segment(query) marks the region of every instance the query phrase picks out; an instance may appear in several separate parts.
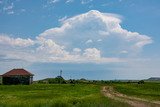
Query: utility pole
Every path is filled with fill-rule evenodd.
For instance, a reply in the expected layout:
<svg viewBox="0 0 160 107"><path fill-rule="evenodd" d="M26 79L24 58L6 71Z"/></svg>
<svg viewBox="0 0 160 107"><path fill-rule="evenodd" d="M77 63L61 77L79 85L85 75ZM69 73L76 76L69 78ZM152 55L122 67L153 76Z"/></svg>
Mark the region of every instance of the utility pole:
<svg viewBox="0 0 160 107"><path fill-rule="evenodd" d="M62 70L60 70L60 75L62 78Z"/></svg>
<svg viewBox="0 0 160 107"><path fill-rule="evenodd" d="M62 82L62 77L63 79L62 74L62 70L60 70L60 74L59 81L60 85Z"/></svg>

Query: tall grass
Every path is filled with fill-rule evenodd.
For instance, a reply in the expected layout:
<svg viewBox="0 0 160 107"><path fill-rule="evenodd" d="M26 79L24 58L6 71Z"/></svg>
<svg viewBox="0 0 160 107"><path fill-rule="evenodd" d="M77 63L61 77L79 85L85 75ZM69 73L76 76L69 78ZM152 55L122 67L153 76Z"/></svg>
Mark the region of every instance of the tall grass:
<svg viewBox="0 0 160 107"><path fill-rule="evenodd" d="M91 85L83 84L78 84L74 85L66 84L34 84L32 85L13 85L9 86L5 85L0 85L0 107L117 107L117 105L120 107L125 107L129 106L126 104L111 100L103 96L100 92L100 90L101 86L97 85L95 85L89 84Z"/></svg>
<svg viewBox="0 0 160 107"><path fill-rule="evenodd" d="M151 100L155 100L160 101L160 83L156 82L155 83L153 82L146 82L143 84L132 83L126 84L128 83L118 84L114 84L115 89L120 92L130 96L133 96L147 99Z"/></svg>

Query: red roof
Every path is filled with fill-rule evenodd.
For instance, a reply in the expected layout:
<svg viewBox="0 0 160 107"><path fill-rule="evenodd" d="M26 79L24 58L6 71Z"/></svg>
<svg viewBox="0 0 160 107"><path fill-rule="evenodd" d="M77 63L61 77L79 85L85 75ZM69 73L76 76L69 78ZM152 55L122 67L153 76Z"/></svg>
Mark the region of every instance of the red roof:
<svg viewBox="0 0 160 107"><path fill-rule="evenodd" d="M19 75L26 76L33 76L33 74L29 72L24 69L13 69L9 71L2 75L3 76L15 76Z"/></svg>

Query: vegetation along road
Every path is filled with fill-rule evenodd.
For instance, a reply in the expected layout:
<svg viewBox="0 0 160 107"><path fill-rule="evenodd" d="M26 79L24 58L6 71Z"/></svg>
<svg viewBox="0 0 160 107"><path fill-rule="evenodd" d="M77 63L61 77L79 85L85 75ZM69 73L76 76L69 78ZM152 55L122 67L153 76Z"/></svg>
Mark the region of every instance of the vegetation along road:
<svg viewBox="0 0 160 107"><path fill-rule="evenodd" d="M102 94L107 97L112 99L115 100L127 103L132 106L135 107L153 107L151 106L156 107L160 107L160 102L156 101L158 102L155 101L151 102L149 100L133 97L131 97L118 92L114 90L112 86L103 86L102 90Z"/></svg>

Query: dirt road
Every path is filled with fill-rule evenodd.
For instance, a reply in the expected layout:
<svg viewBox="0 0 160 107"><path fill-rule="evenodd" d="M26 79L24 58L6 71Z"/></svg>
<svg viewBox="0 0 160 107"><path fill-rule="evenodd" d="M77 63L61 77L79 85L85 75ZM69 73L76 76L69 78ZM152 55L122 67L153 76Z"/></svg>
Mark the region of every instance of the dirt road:
<svg viewBox="0 0 160 107"><path fill-rule="evenodd" d="M118 101L127 103L132 106L135 107L160 107L160 102L151 102L147 100L139 98L133 97L128 96L115 91L113 88L114 87L108 86L103 86L101 91L103 95L110 98Z"/></svg>

